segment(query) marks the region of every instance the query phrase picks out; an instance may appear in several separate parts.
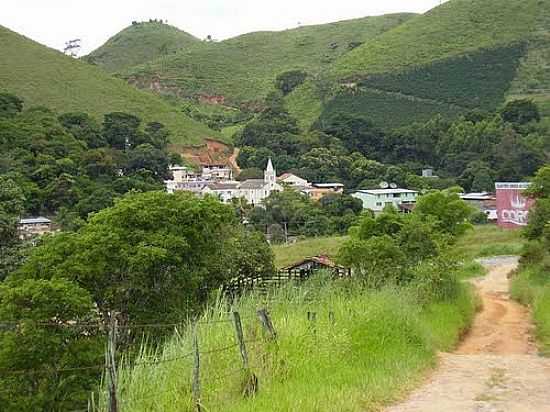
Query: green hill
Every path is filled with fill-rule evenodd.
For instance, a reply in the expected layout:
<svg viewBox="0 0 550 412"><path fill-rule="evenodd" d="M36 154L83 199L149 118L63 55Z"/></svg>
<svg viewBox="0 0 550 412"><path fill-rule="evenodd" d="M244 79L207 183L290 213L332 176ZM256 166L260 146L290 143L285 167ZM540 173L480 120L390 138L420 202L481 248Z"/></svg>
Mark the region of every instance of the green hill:
<svg viewBox="0 0 550 412"><path fill-rule="evenodd" d="M310 125L319 117L329 116L338 111L346 110L367 116L380 125L394 127L416 121L423 121L436 114L449 117L474 108L493 110L510 97L532 95L544 104L550 96L550 56L547 31L550 0L528 0L521 2L506 0L452 0L379 36L343 56L333 64L321 84L312 81L295 91L288 99L291 111L302 120L304 126Z"/></svg>
<svg viewBox="0 0 550 412"><path fill-rule="evenodd" d="M42 105L58 110L59 112L86 111L101 120L103 114L115 111L123 111L137 115L146 121L158 121L165 124L172 132L174 143L198 144L206 137L218 137L222 136L207 127L191 119L155 95L137 90L121 80L113 78L99 68L66 56L59 52L41 45L5 28L0 25L0 89L16 94L25 100L26 105Z"/></svg>
<svg viewBox="0 0 550 412"><path fill-rule="evenodd" d="M152 21L152 22L134 23L108 40L105 44L83 59L98 65L110 72L117 72L164 56L171 55L180 50L195 46L202 43L199 39L170 25Z"/></svg>
<svg viewBox="0 0 550 412"><path fill-rule="evenodd" d="M272 89L275 78L283 72L297 69L307 72L309 76L315 77L340 57L361 44L407 21L414 15L410 14L394 14L384 16L364 18L323 25L309 26L278 32L260 32L247 34L221 42L206 43L178 51L175 55L165 56L122 73L123 76L142 88L150 88L152 84L161 92L173 94L183 97L194 97L198 95L223 96L226 102L237 104L244 102L258 102Z"/></svg>

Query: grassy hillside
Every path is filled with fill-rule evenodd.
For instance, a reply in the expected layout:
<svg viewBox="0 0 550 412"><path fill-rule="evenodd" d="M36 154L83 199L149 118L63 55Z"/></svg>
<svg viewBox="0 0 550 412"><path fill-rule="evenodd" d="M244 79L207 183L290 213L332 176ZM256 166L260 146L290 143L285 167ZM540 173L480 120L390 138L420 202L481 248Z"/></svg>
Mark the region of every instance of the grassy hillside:
<svg viewBox="0 0 550 412"><path fill-rule="evenodd" d="M174 56L162 57L154 61L125 72L123 76L131 78L141 87L149 87L152 79L160 78L163 91L188 97L200 94L225 96L228 101L236 102L261 100L273 87L274 78L283 72L294 69L306 71L310 76L315 76L353 48L401 24L411 18L412 14L394 14L377 17L370 17L317 26L308 26L280 32L260 32L248 34L224 41L205 44L201 46L180 51Z"/></svg>
<svg viewBox="0 0 550 412"><path fill-rule="evenodd" d="M548 42L548 29L550 0L529 0L522 2L503 0L452 0L421 16L415 17L346 54L331 66L321 85L313 80L292 93L288 100L291 112L302 119L302 126L311 125L319 115L326 116L338 111L353 111L369 118L381 126L396 127L416 121L422 121L437 114L448 117L473 108L494 110L513 94L519 98L527 94L546 104L546 95L550 96L550 84ZM405 100L416 102L417 107L407 107Z"/></svg>
<svg viewBox="0 0 550 412"><path fill-rule="evenodd" d="M84 58L104 68L110 72L117 72L153 60L162 56L172 55L179 50L188 48L202 43L199 39L175 27L158 22L145 22L131 25L111 38L102 46Z"/></svg>
<svg viewBox="0 0 550 412"><path fill-rule="evenodd" d="M529 0L521 1L499 0L452 0L436 8L423 15L410 20L401 26L356 49L338 61L333 68L333 74L341 78L367 75L400 70L423 65L483 48L492 48L498 45L507 44L523 40L534 31L538 14L541 8L550 6L548 0Z"/></svg>
<svg viewBox="0 0 550 412"><path fill-rule="evenodd" d="M26 105L44 105L62 112L79 111L86 111L101 120L103 114L115 111L125 111L139 116L146 121L158 121L164 123L171 130L174 143L201 143L204 137L218 137L218 134L202 124L192 120L158 97L150 93L139 91L120 80L113 78L98 68L66 56L61 53L43 46L5 28L0 25L0 89L16 94L25 100Z"/></svg>

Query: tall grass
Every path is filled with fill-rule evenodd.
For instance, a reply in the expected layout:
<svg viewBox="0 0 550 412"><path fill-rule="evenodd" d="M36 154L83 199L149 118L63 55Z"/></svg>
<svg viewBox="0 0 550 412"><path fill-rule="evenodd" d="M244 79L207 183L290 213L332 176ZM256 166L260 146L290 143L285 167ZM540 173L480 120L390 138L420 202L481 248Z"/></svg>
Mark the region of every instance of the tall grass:
<svg viewBox="0 0 550 412"><path fill-rule="evenodd" d="M548 268L541 264L531 264L522 266L518 274L513 280L511 286L511 291L512 297L523 304L531 306L532 310L532 315L536 328L536 337L539 343L541 353L546 356L550 356L550 278L548 275Z"/></svg>
<svg viewBox="0 0 550 412"><path fill-rule="evenodd" d="M520 255L525 241L522 239L520 230L514 230L504 229L491 225L477 226L459 239L457 243L453 247L451 252L453 256L466 260L481 257L485 257L503 255Z"/></svg>
<svg viewBox="0 0 550 412"><path fill-rule="evenodd" d="M400 397L417 382L429 368L435 365L437 351L451 349L474 316L474 300L468 286L456 282L456 292L450 300L422 304L416 287L397 288L391 287L379 291L363 290L348 281L329 281L322 276L299 287L291 285L277 290L270 296L250 295L235 303L233 309L238 310L242 317L251 371L258 377L259 389L255 396L243 397L243 391L249 378L242 365L227 307L222 304L209 308L195 326L201 352L202 403L207 411L323 411L344 410L348 411L373 410ZM177 329L173 338L157 350L145 343L133 365L127 362L119 370L119 390L122 411L184 411L193 409L191 398L192 342L194 325ZM278 334L276 344L266 337L256 317L256 309L268 308ZM307 319L307 312L317 312L317 320L314 324Z"/></svg>

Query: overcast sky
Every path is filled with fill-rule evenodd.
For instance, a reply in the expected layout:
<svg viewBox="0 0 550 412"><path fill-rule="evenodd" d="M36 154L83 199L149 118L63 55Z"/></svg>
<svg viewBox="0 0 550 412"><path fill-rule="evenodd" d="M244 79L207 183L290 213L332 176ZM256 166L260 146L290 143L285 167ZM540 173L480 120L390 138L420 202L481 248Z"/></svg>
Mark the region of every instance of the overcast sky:
<svg viewBox="0 0 550 412"><path fill-rule="evenodd" d="M110 37L128 25L134 20L140 21L152 18L167 19L169 23L200 38L210 35L219 40L253 31L264 30L278 30L296 27L299 24L305 25L331 22L345 19L398 12L424 12L439 4L441 0L0 0L0 24L53 48L62 49L66 40L77 38L82 39L83 50L81 54L85 54L101 45Z"/></svg>

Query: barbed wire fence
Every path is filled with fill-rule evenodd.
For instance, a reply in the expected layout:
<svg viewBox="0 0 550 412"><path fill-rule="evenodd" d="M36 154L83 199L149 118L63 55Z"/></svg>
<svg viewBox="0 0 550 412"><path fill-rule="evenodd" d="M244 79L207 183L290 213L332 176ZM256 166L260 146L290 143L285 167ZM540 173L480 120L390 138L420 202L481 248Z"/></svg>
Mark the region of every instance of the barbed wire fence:
<svg viewBox="0 0 550 412"><path fill-rule="evenodd" d="M238 376L241 382L245 378L242 392L242 396L250 396L258 392L259 380L249 359L248 352L248 345L260 342L277 342L277 333L267 309L260 309L255 315L244 319L238 311L227 312L228 319L201 320L196 322L192 325L192 350L182 355L163 359L139 360L129 364L133 366L153 366L165 363L185 360L191 363L190 379L191 385L190 392L194 409L200 412L206 410L202 400L203 392L201 386L204 372L201 363L204 357L208 355L238 350L240 361L240 367L214 375L208 377L212 382L221 381L233 376ZM103 363L99 358L91 364L77 367L55 368L50 367L34 369L0 369L1 376L18 375L30 376L54 373L58 374L88 371L96 371L103 374L105 379L106 405L107 412L119 412L125 409L126 400L120 398L120 389L118 383L118 366L117 359L120 359L117 345L121 330L130 329L145 329L176 328L187 323L130 324L120 325L116 316L112 316L107 326L100 322L71 322L37 321L30 320L17 322L0 322L0 331L14 331L30 324L36 327L45 327L68 328L80 331L87 329L96 329L105 337L106 345ZM199 325L218 325L224 323L232 326L235 333L235 343L205 350L201 350L198 330ZM258 321L263 334L262 338L245 340L242 319ZM98 410L92 399L85 409L70 410L70 412L94 412ZM158 391L153 392L138 398L132 397L132 402L154 398L163 393ZM0 393L10 393L10 390L4 390L0 389ZM165 392L171 392L175 388L168 388Z"/></svg>

